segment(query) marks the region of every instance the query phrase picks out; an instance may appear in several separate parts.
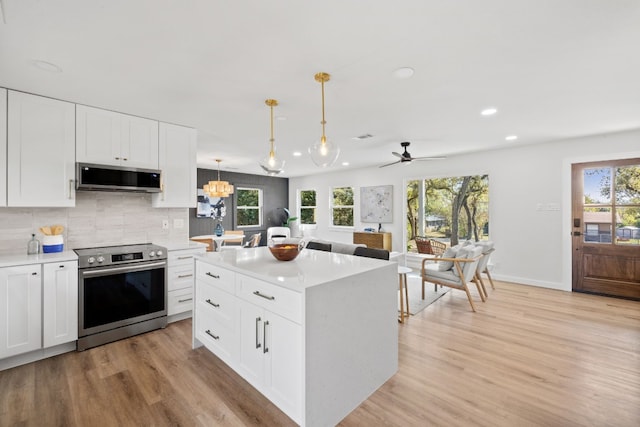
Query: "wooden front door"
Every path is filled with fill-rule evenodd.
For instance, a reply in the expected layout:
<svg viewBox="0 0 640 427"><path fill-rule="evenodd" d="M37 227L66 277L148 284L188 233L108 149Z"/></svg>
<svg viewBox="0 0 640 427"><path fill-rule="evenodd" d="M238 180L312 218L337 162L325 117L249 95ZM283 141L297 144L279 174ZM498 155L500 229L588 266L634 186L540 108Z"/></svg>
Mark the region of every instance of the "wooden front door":
<svg viewBox="0 0 640 427"><path fill-rule="evenodd" d="M577 164L572 165L572 247L573 251L572 268L572 287L573 291L599 294L640 300L640 158Z"/></svg>

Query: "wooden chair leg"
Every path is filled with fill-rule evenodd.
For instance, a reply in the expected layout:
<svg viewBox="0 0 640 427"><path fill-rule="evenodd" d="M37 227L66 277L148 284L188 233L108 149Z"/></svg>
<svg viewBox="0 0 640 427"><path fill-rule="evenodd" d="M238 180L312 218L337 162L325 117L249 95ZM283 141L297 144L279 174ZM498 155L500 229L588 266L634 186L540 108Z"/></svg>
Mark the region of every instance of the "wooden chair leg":
<svg viewBox="0 0 640 427"><path fill-rule="evenodd" d="M485 297L486 298L488 298L488 294L480 273L476 273L475 277L476 285L479 283L477 282L479 282Z"/></svg>
<svg viewBox="0 0 640 427"><path fill-rule="evenodd" d="M482 288L480 285L479 281L475 278L477 277L473 277L472 281L474 282L480 295L482 302L486 302L486 298Z"/></svg>
<svg viewBox="0 0 640 427"><path fill-rule="evenodd" d="M425 281L423 278L422 283L422 300L426 299L425 298Z"/></svg>
<svg viewBox="0 0 640 427"><path fill-rule="evenodd" d="M485 269L484 273L486 274L489 279L492 289L496 290L495 289L495 288L492 278L488 269Z"/></svg>
<svg viewBox="0 0 640 427"><path fill-rule="evenodd" d="M470 293L467 286L465 284L464 288L464 292L465 291L473 312L476 312L476 310Z"/></svg>

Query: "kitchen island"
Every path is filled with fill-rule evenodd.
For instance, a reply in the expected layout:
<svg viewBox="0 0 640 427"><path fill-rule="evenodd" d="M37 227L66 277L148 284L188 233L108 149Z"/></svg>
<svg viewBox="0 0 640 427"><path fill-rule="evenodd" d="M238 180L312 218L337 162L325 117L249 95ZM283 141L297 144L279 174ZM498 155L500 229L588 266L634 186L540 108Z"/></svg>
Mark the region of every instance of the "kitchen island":
<svg viewBox="0 0 640 427"><path fill-rule="evenodd" d="M397 312L397 265L393 262L315 250L303 250L295 260L286 262L277 261L266 247L207 253L196 259L196 284L194 300L193 348L204 345L250 383L297 423L304 426L324 426L337 424L397 371L398 363Z"/></svg>

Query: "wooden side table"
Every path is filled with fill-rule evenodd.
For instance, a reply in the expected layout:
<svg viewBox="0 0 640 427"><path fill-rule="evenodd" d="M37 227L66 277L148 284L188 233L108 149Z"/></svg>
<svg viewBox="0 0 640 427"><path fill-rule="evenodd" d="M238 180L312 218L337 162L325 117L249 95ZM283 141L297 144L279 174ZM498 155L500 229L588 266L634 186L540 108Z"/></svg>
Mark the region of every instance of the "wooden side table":
<svg viewBox="0 0 640 427"><path fill-rule="evenodd" d="M391 252L392 242L392 233L388 232L353 232L353 244L365 244L367 247L372 248L385 249Z"/></svg>

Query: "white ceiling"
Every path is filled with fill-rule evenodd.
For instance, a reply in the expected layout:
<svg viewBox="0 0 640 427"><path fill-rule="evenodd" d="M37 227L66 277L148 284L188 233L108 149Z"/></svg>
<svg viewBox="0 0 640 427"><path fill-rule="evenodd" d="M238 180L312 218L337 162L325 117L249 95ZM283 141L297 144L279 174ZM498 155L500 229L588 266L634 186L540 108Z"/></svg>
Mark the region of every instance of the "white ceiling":
<svg viewBox="0 0 640 427"><path fill-rule="evenodd" d="M411 141L412 156L445 155L594 134L640 128L640 0L395 0L327 0L320 2L297 0L0 0L4 21L0 21L0 86L198 128L198 166L215 168L213 158L223 158L222 169L261 174L258 161L269 153L269 109L263 102L270 97L281 102L274 114L287 119L274 121L277 153L287 161L284 177L384 164L393 161L392 151L401 152L399 141ZM321 136L321 88L313 76L321 70L333 76L326 86L326 135L342 149L337 164L326 170L314 166L305 150ZM35 59L57 64L62 72L43 71L32 64ZM392 77L398 67L413 67L414 77L402 80ZM499 113L490 117L480 117L480 111L492 105ZM519 135L517 142L504 141L509 134ZM360 141L352 139L365 133L374 137ZM302 157L293 157L294 150L304 152Z"/></svg>

